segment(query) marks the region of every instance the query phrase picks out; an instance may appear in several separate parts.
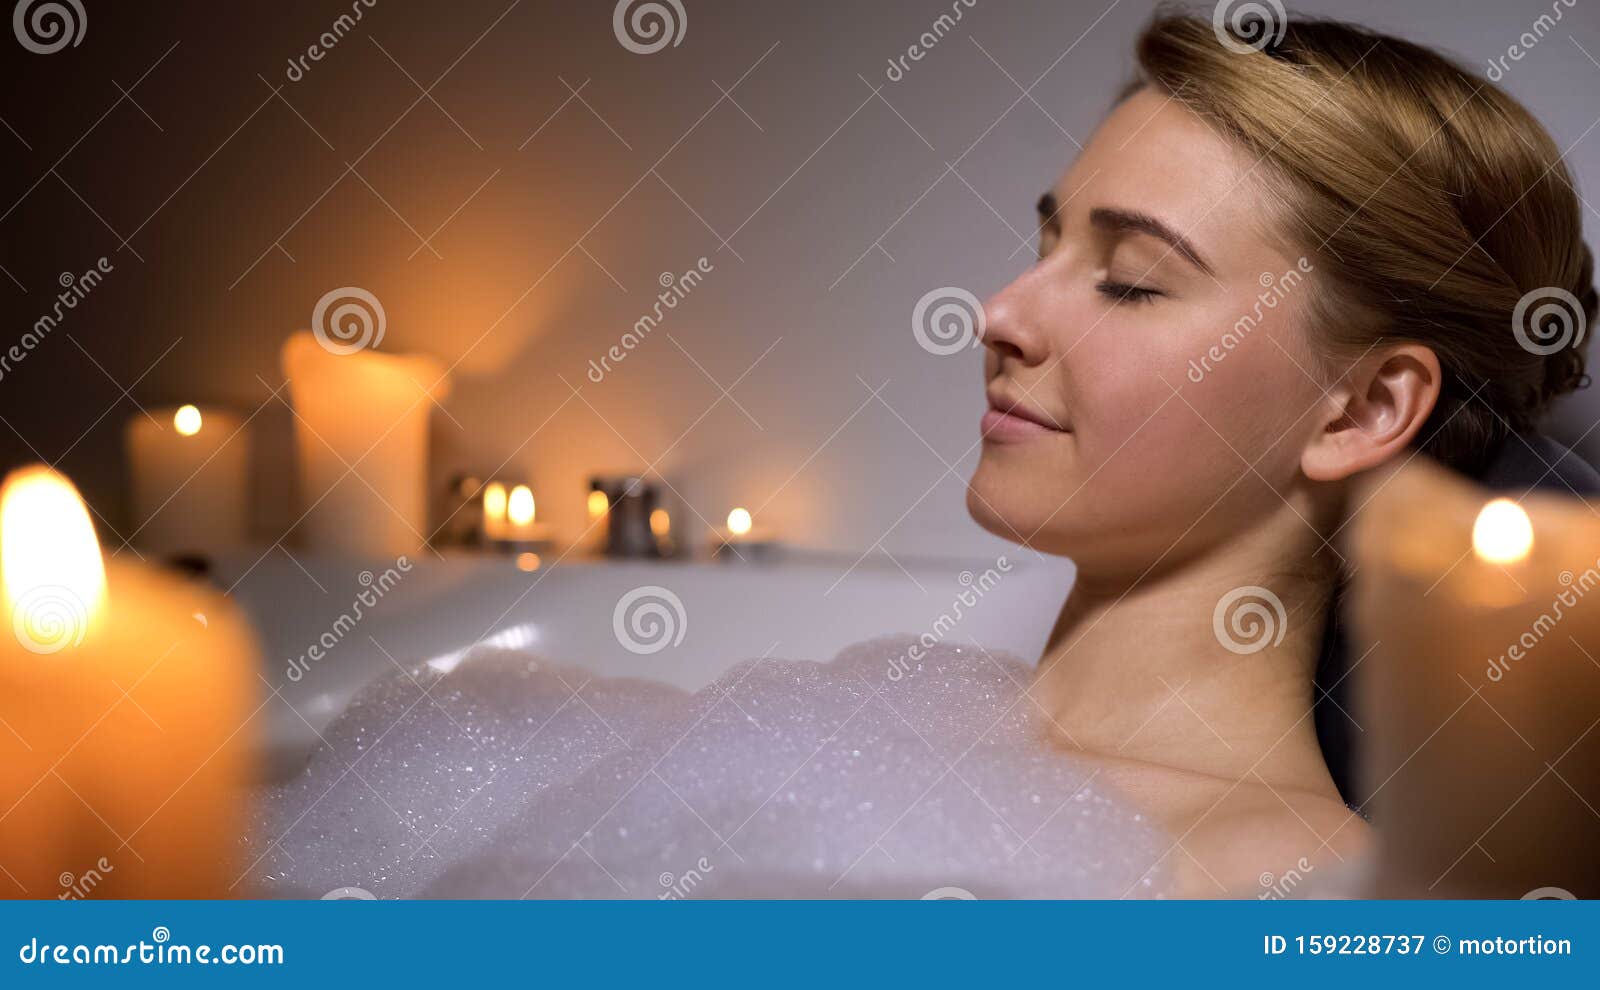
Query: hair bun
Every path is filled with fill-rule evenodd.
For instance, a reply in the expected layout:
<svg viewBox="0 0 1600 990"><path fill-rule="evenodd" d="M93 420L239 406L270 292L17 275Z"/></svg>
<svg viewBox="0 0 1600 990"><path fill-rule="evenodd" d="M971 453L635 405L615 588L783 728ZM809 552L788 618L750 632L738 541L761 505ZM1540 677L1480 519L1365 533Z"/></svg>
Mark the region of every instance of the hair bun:
<svg viewBox="0 0 1600 990"><path fill-rule="evenodd" d="M1600 295L1593 284L1594 262L1592 251L1583 244L1580 280L1572 295L1578 302L1577 311L1570 314L1570 324L1564 324L1560 329L1567 344L1547 356L1544 363L1544 380L1538 401L1541 407L1558 397L1587 386L1590 380L1586 372L1586 350L1589 334L1595 332L1600 321Z"/></svg>

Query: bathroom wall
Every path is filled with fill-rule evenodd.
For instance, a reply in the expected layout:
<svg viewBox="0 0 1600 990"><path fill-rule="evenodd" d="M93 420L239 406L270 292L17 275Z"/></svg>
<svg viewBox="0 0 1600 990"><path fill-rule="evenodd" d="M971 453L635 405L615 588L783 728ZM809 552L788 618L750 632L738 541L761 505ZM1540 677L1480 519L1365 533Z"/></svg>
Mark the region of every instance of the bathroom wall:
<svg viewBox="0 0 1600 990"><path fill-rule="evenodd" d="M929 290L956 285L984 297L1030 262L1033 202L1087 137L1130 68L1129 43L1151 6L1142 0L891 0L793 3L684 0L681 42L644 56L618 43L611 2L358 2L90 4L80 44L39 56L6 39L0 293L13 339L50 310L62 273L82 273L103 257L112 270L48 338L0 377L0 460L58 460L117 532L132 531L120 437L136 406L194 401L232 405L251 417L260 486L251 512L263 540L279 539L297 516L279 347L331 289L359 285L382 300L386 350L429 352L453 367L453 393L433 415L437 479L462 469L530 477L546 518L571 533L582 527L584 482L591 472L655 469L687 503L679 519L695 529L741 503L789 540L821 548L911 555L1001 552L966 516L962 497L983 405L977 352L938 357L917 346L911 312ZM1330 1L1299 5L1418 36L1485 68L1553 8L1563 19L1504 78L1553 130L1584 190L1599 190L1600 15L1592 4ZM611 370L590 368L656 303L664 279L699 267L704 278ZM1552 430L1600 461L1600 393L1565 405ZM962 18L921 60L893 63L952 9ZM353 8L362 14L317 61L305 53Z"/></svg>

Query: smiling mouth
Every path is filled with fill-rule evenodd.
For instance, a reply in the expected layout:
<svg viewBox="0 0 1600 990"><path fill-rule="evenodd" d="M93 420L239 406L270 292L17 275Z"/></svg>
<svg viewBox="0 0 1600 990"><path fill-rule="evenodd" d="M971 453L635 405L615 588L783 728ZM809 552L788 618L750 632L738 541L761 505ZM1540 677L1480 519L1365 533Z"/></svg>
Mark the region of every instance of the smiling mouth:
<svg viewBox="0 0 1600 990"><path fill-rule="evenodd" d="M1011 402L991 394L989 409L984 413L980 425L980 432L984 440L991 440L999 442L1017 442L1044 436L1069 433L1070 429L1056 425L1044 414L1015 402Z"/></svg>

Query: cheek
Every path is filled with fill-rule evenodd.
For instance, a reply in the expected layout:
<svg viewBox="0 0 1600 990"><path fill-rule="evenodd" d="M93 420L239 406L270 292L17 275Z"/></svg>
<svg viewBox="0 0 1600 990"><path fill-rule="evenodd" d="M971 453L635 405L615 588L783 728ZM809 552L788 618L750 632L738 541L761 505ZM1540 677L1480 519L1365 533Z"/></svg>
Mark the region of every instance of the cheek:
<svg viewBox="0 0 1600 990"><path fill-rule="evenodd" d="M1140 499L1158 478L1164 488L1179 481L1188 493L1211 492L1214 498L1253 466L1275 486L1292 482L1310 412L1322 393L1282 344L1283 326L1264 322L1230 350L1213 349L1224 333L1208 328L1188 331L1152 326L1135 333L1095 334L1081 341L1070 373L1083 467L1101 473L1102 489L1119 498ZM1232 325L1232 316L1208 321L1225 328Z"/></svg>

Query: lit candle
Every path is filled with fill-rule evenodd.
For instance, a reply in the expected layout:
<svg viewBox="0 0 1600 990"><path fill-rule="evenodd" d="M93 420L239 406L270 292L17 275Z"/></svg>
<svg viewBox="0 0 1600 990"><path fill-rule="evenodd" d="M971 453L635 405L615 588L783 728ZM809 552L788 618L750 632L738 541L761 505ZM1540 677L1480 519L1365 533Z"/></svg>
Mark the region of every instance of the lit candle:
<svg viewBox="0 0 1600 990"><path fill-rule="evenodd" d="M247 528L248 433L238 417L219 409L185 405L177 408L153 409L128 421L125 438L131 471L136 544L159 554L218 554L245 543Z"/></svg>
<svg viewBox="0 0 1600 990"><path fill-rule="evenodd" d="M1355 676L1361 704L1354 713L1363 728L1363 785L1372 796L1364 808L1377 824L1382 852L1376 874L1380 897L1515 897L1552 884L1591 897L1600 886L1600 859L1593 856L1593 797L1600 775L1591 728L1600 705L1600 515L1583 501L1537 493L1516 501L1497 499L1437 467L1417 461L1377 485L1355 525L1353 616L1361 639Z"/></svg>
<svg viewBox="0 0 1600 990"><path fill-rule="evenodd" d="M551 539L549 527L537 521L535 500L530 487L524 484L518 484L511 488L506 498L504 523L501 529L500 539L511 543L548 545Z"/></svg>
<svg viewBox="0 0 1600 990"><path fill-rule="evenodd" d="M119 559L104 565L86 508L69 481L42 465L13 472L0 489L0 580L6 623L0 631L0 868L0 894L29 897L225 897L238 877L237 840L242 827L256 657L248 628L225 598L167 574Z"/></svg>
<svg viewBox="0 0 1600 990"><path fill-rule="evenodd" d="M310 332L294 333L284 345L282 358L295 411L302 494L308 508L303 525L312 547L377 556L395 556L420 550L427 532L427 458L429 421L433 403L442 400L450 391L446 373L439 362L424 356L394 356L366 350L335 354L324 348Z"/></svg>
<svg viewBox="0 0 1600 990"><path fill-rule="evenodd" d="M757 527L750 512L742 507L735 507L727 514L725 526L714 530L714 553L720 557L739 557L766 556L776 551L777 544L773 536L765 530Z"/></svg>
<svg viewBox="0 0 1600 990"><path fill-rule="evenodd" d="M508 496L506 487L501 482L491 482L484 488L482 504L483 510L483 537L488 540L503 540L508 506Z"/></svg>

